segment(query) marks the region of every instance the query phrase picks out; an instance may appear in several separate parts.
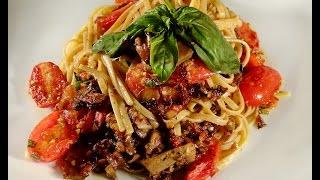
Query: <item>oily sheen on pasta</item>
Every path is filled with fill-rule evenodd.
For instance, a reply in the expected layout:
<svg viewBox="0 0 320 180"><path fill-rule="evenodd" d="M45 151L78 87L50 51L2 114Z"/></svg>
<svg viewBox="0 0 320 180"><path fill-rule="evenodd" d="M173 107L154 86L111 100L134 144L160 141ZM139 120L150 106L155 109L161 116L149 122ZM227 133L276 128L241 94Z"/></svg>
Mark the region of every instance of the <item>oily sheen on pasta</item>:
<svg viewBox="0 0 320 180"><path fill-rule="evenodd" d="M173 0L169 1L159 0L136 0L123 1L119 0L113 5L104 5L94 9L83 27L65 45L60 68L68 83L54 109L57 113L57 122L69 127L76 134L64 149L62 153L51 159L56 160L57 168L62 174L64 178L83 179L93 171L113 179L117 178L115 170L120 169L152 179L205 179L214 175L233 161L248 140L250 125L257 124L259 128L265 125L260 114L275 106L278 100L275 94L279 89L281 79L278 75L279 83L270 91L267 98L249 99L253 97L266 97L267 95L258 91L254 94L248 92L246 82L262 87L265 83L264 74L269 77L270 72L276 71L264 65L263 52L260 48L256 32L238 15L218 0ZM219 48L219 44L212 46L205 41L205 35L201 36L201 32L208 32L198 24L202 21L190 18L190 25L178 21L191 15L212 23L217 30L217 37L223 46L231 49L230 59L223 59L225 53L218 57L217 52L227 48ZM216 72L214 68L226 63L236 64L233 69L234 73L223 73L228 67ZM144 20L153 17L161 19L166 25L164 29L154 21L143 25ZM248 77L253 71L262 74L260 80L255 81ZM36 147L36 137L31 135L28 144L29 149ZM237 61L230 62L233 55ZM31 153L37 160L39 155ZM211 61L210 57L214 57L216 62ZM213 46L216 50L206 49ZM181 14L177 13L180 7ZM165 38L160 41L161 35ZM155 32L157 28L162 31Z"/></svg>

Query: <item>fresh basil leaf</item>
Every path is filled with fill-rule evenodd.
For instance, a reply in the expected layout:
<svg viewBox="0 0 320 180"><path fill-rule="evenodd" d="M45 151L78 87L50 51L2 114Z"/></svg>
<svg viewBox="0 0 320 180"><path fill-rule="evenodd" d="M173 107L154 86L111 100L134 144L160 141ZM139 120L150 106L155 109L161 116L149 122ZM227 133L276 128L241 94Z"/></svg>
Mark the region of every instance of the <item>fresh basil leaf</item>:
<svg viewBox="0 0 320 180"><path fill-rule="evenodd" d="M159 35L152 38L151 37L150 50L150 63L153 71L158 75L158 80L159 78L160 82L164 82L168 80L170 76L175 69L178 58L178 50L177 41L172 31L165 31L167 32L163 32Z"/></svg>
<svg viewBox="0 0 320 180"><path fill-rule="evenodd" d="M150 15L150 14L154 15L163 16L170 17L171 19L172 15L169 10L167 6L163 4L159 4L154 8L152 9L147 11L143 16L146 15ZM155 23L154 21L153 23Z"/></svg>
<svg viewBox="0 0 320 180"><path fill-rule="evenodd" d="M103 51L107 52L110 56L110 57L114 56L114 52L117 52L117 50L115 49L119 49L122 45L128 38L128 36L126 32L122 31L121 32L117 32L110 34L104 36L93 45L92 49L93 53L97 53L101 51ZM112 53L109 52L112 51Z"/></svg>
<svg viewBox="0 0 320 180"><path fill-rule="evenodd" d="M150 32L154 34L158 34L168 29L163 22L161 18L161 16L155 15L151 14L153 15L148 15L142 16L132 25L136 25L134 26L128 27L127 31L131 31L130 28L133 27L138 27L144 30L144 32Z"/></svg>
<svg viewBox="0 0 320 180"><path fill-rule="evenodd" d="M156 34L160 34L163 31L169 30L171 26L171 20L170 16L168 16L170 13L166 6L162 4L161 4L152 9L147 11L144 15L137 19L137 20L134 24L134 26L138 26L145 29L144 30L145 32L149 32L158 35ZM129 26L128 30L130 28Z"/></svg>
<svg viewBox="0 0 320 180"><path fill-rule="evenodd" d="M156 34L158 34L164 31L169 29L171 24L170 19L166 16L169 12L165 5L160 5L155 8L148 11L142 16L140 17L124 31L108 34L104 36L94 44L92 49L93 53L97 53L101 51L105 51L110 57L116 57L120 55L129 45L136 37L146 32L150 32Z"/></svg>
<svg viewBox="0 0 320 180"><path fill-rule="evenodd" d="M238 58L230 44L226 41L221 33L210 17L197 9L192 7L181 7L174 13L174 17L176 20L177 25L174 29L176 34L179 36L191 46L193 47L197 54L207 67L211 70L218 73L227 74L232 74L239 73L240 67L239 59Z"/></svg>
<svg viewBox="0 0 320 180"><path fill-rule="evenodd" d="M93 45L93 53L104 51L111 57L116 57L125 51L136 37L141 35L144 33L150 33L152 37L150 44L150 62L152 69L158 76L159 82L164 82L169 79L176 66L178 55L177 42L176 37L180 37L186 43L195 50L197 54L204 63L209 69L218 73L229 74L239 73L240 67L240 63L231 45L226 41L221 33L210 17L195 8L189 7L181 7L175 10L168 0L166 0L166 5L162 4L158 5L153 9L149 10L132 24L125 30L121 32L112 33L103 37Z"/></svg>
<svg viewBox="0 0 320 180"><path fill-rule="evenodd" d="M173 5L170 0L165 0L165 3L167 7L171 14L174 14L176 10L174 6Z"/></svg>

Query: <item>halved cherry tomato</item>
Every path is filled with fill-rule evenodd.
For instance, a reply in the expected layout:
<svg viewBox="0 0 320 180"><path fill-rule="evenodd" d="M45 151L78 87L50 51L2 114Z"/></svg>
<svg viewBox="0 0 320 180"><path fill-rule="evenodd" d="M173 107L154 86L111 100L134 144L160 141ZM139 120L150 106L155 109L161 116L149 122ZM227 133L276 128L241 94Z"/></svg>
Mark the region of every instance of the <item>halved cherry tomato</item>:
<svg viewBox="0 0 320 180"><path fill-rule="evenodd" d="M215 73L211 72L202 61L198 59L194 59L194 60L185 61L184 63L177 66L175 70L172 74L167 82L169 84L174 85L179 84L183 84L185 85L186 83L193 84L202 82L207 79Z"/></svg>
<svg viewBox="0 0 320 180"><path fill-rule="evenodd" d="M165 88L172 89L177 85L177 83L183 86L187 86L187 83L192 84L198 83L202 82L214 74L198 59L188 61L183 64L179 65L170 77L168 81L160 86L165 89ZM156 77L152 77L151 67L143 63L139 63L130 67L127 73L125 82L131 92L137 97L141 96L146 97L157 99L159 98L159 86L154 87L150 87L146 85L149 81L155 79L157 82Z"/></svg>
<svg viewBox="0 0 320 180"><path fill-rule="evenodd" d="M249 27L248 23L242 21L242 26L236 29L237 33L238 36L246 42L250 47L252 49L250 54L250 58L248 63L245 67L245 69L249 69L254 67L263 65L265 61L262 56L261 52L259 48L259 40L257 36L257 33ZM240 60L243 61L245 56L241 56ZM242 53L245 54L245 52Z"/></svg>
<svg viewBox="0 0 320 180"><path fill-rule="evenodd" d="M215 138L215 143L211 145L209 145L208 150L206 153L197 160L188 165L187 171L184 178L186 180L204 180L209 177L212 177L217 171L217 170L216 166L219 160L220 156L220 149L221 143L217 140Z"/></svg>
<svg viewBox="0 0 320 180"><path fill-rule="evenodd" d="M246 42L248 43L248 44L252 49L259 48L259 41L257 35L257 33L250 28L248 23L242 21L242 25L238 28L236 30L238 36Z"/></svg>
<svg viewBox="0 0 320 180"><path fill-rule="evenodd" d="M193 60L195 61L190 61L190 63L188 63L186 69L187 73L187 77L188 83L192 84L199 83L207 79L214 74L212 71L210 71L202 61L198 59Z"/></svg>
<svg viewBox="0 0 320 180"><path fill-rule="evenodd" d="M67 85L68 84L66 78L61 71L58 66L51 62L44 62L37 65L33 68L29 82L29 91L32 97L35 101L36 102L38 107L42 108L49 107L53 107L61 98L63 90Z"/></svg>
<svg viewBox="0 0 320 180"><path fill-rule="evenodd" d="M28 142L28 151L33 160L37 161L46 162L50 162L55 160L61 156L76 142L78 138L78 134L73 130L72 130L70 126L63 122L59 122L58 120L62 111L54 111L39 122L30 134Z"/></svg>
<svg viewBox="0 0 320 180"><path fill-rule="evenodd" d="M121 3L116 9L115 9L110 13L103 16L98 17L96 20L96 22L100 28L100 33L102 34L106 31L112 26L125 10L127 10L130 6L136 2L136 0L127 0L123 1L119 0L120 1L115 1Z"/></svg>
<svg viewBox="0 0 320 180"><path fill-rule="evenodd" d="M145 83L144 80L145 79L150 76L149 70L150 72L151 68L150 67L141 63L131 66L126 74L126 77L125 82L129 89L135 96L136 97L138 97L141 92L147 88L144 83Z"/></svg>
<svg viewBox="0 0 320 180"><path fill-rule="evenodd" d="M122 4L127 2L130 1L130 0L115 0L115 2L116 4ZM131 0L132 1L132 0Z"/></svg>
<svg viewBox="0 0 320 180"><path fill-rule="evenodd" d="M240 83L239 87L244 99L246 104L249 106L260 107L258 106L265 105L271 102L275 99L274 95L276 91L278 91L281 84L281 77L279 73L274 69L270 67L264 65L262 66L255 67L249 70L249 72L245 73Z"/></svg>
<svg viewBox="0 0 320 180"><path fill-rule="evenodd" d="M250 58L249 61L245 67L245 69L251 69L251 68L263 65L265 61L262 56L262 54L253 52L250 54ZM243 55L242 57L244 57Z"/></svg>

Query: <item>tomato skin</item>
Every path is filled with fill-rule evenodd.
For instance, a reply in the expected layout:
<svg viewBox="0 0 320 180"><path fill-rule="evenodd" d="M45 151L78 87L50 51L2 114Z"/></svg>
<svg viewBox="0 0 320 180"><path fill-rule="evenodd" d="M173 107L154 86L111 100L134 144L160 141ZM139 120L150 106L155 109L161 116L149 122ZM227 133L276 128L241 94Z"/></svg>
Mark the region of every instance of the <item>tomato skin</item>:
<svg viewBox="0 0 320 180"><path fill-rule="evenodd" d="M77 141L78 137L77 133L73 130L68 125L58 121L59 118L62 111L55 111L41 120L35 127L31 133L28 141L31 142L31 146L28 142L28 151L33 159L33 160L43 162L50 162L55 160L64 154L71 146L73 144Z"/></svg>
<svg viewBox="0 0 320 180"><path fill-rule="evenodd" d="M249 69L259 66L264 65L265 60L263 59L261 54L257 53L252 53L251 52L249 61L245 67L245 69Z"/></svg>
<svg viewBox="0 0 320 180"><path fill-rule="evenodd" d="M131 5L135 3L135 0L127 0L125 1L119 0L115 2L119 3L117 2L122 3L118 6L119 7L115 9L110 13L103 16L98 17L96 20L96 22L100 28L100 33L102 34L108 30L117 20L122 14L124 11L128 9Z"/></svg>
<svg viewBox="0 0 320 180"><path fill-rule="evenodd" d="M243 21L242 20L242 25L238 28L236 30L238 36L246 42L250 47L250 48L254 49L259 48L259 41L257 35L257 33L250 28L249 24Z"/></svg>
<svg viewBox="0 0 320 180"><path fill-rule="evenodd" d="M191 84L201 83L214 74L198 59L187 61L177 67L170 77L168 81L162 84L160 84L156 76L153 76L151 67L148 65L143 63L139 63L131 66L126 74L125 82L128 88L139 101L149 101L147 100L155 101L159 104L163 104L166 111L179 112L183 109L181 105L185 105L188 101L189 97L186 87ZM154 85L149 85L150 81L154 81Z"/></svg>
<svg viewBox="0 0 320 180"><path fill-rule="evenodd" d="M246 73L244 75L240 83L239 87L246 104L246 105L256 107L260 107L261 105L265 105L271 102L275 99L274 95L276 91L278 91L281 84L281 77L279 73L279 72L272 68L271 67L262 65L262 66L255 67L251 69Z"/></svg>
<svg viewBox="0 0 320 180"><path fill-rule="evenodd" d="M250 58L246 66L245 65L245 69L251 69L251 68L263 65L265 61L262 56L262 54L259 48L259 40L256 32L250 28L249 24L243 21L242 22L242 26L236 29L237 33L237 35L247 43L251 49ZM244 56L242 56L241 56L240 60L242 61L244 60ZM244 52L243 52L243 55L246 53Z"/></svg>
<svg viewBox="0 0 320 180"><path fill-rule="evenodd" d="M126 77L125 82L129 89L134 95L136 97L138 97L141 92L143 91L147 88L144 84L144 80L146 77L151 75L146 71L150 70L150 67L148 67L145 65L141 63L140 63L130 67L130 68L126 74Z"/></svg>
<svg viewBox="0 0 320 180"><path fill-rule="evenodd" d="M51 107L55 106L56 102L57 104L61 98L63 90L67 85L68 84L66 78L58 66L51 62L44 62L34 66L31 75L29 82L29 91L32 97L36 103L38 107L42 108Z"/></svg>
<svg viewBox="0 0 320 180"><path fill-rule="evenodd" d="M190 61L193 63L188 64L186 68L187 73L187 77L188 83L192 84L199 83L206 80L207 79L213 75L214 73L208 69L204 63L200 60L198 59L193 60L195 61Z"/></svg>
<svg viewBox="0 0 320 180"><path fill-rule="evenodd" d="M217 170L216 166L219 160L220 156L220 148L221 144L218 140L214 139L215 143L211 145L208 146L208 151L198 159L190 164L188 166L187 171L184 177L184 180L204 180L209 177L212 177L217 171Z"/></svg>
<svg viewBox="0 0 320 180"><path fill-rule="evenodd" d="M129 1L133 1L131 0L115 0L116 5L117 4L121 4L125 3Z"/></svg>
<svg viewBox="0 0 320 180"><path fill-rule="evenodd" d="M173 85L182 83L183 84L187 84L185 83L192 84L201 83L213 75L214 73L206 67L206 65L199 59L193 59L193 60L185 62L182 64L176 67L175 71L172 74L167 82L168 84L172 84Z"/></svg>

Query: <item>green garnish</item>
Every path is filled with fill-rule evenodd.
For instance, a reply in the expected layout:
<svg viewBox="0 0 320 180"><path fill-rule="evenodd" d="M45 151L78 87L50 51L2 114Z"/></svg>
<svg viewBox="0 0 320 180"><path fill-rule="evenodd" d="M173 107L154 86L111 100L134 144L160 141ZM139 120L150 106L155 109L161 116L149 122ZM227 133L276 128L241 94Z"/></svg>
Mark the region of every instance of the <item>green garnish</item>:
<svg viewBox="0 0 320 180"><path fill-rule="evenodd" d="M74 88L77 90L79 90L82 82L80 81L76 81L74 85Z"/></svg>
<svg viewBox="0 0 320 180"><path fill-rule="evenodd" d="M38 154L34 153L33 153L29 156L35 160L40 160L40 158Z"/></svg>
<svg viewBox="0 0 320 180"><path fill-rule="evenodd" d="M148 87L154 87L160 84L159 83L156 79L148 79L147 81L146 79L145 85Z"/></svg>
<svg viewBox="0 0 320 180"><path fill-rule="evenodd" d="M190 46L195 50L197 54L207 67L211 70L217 73L228 74L234 74L239 73L240 69L240 63L237 56L234 51L231 45L226 41L216 25L211 19L210 17L197 9L192 7L182 7L177 10L174 16L176 19L178 25L175 29L175 33L180 37Z"/></svg>
<svg viewBox="0 0 320 180"><path fill-rule="evenodd" d="M126 50L136 37L147 33L151 35L150 48L150 62L153 72L156 73L160 82L164 82L168 80L173 71L175 70L178 58L178 53L177 38L181 39L181 40L193 49L208 68L216 73L229 74L239 73L240 69L240 64L236 54L230 44L226 41L216 25L209 16L197 9L192 7L180 7L176 9L171 5L169 1L166 1L166 5L162 4L157 5L154 9L149 10L126 29L124 31L112 33L104 36L93 45L93 52L96 53L103 51L107 53L111 57L118 57Z"/></svg>
<svg viewBox="0 0 320 180"><path fill-rule="evenodd" d="M36 146L36 142L29 139L28 142L27 147L35 147Z"/></svg>
<svg viewBox="0 0 320 180"><path fill-rule="evenodd" d="M269 110L266 108L262 108L264 107L260 108L259 109L259 113L264 115L268 115L269 114Z"/></svg>

